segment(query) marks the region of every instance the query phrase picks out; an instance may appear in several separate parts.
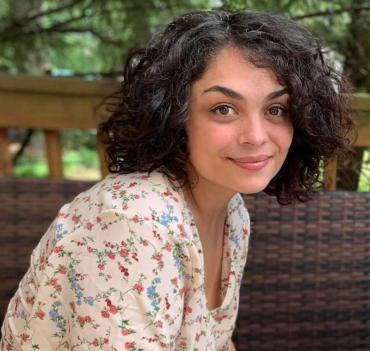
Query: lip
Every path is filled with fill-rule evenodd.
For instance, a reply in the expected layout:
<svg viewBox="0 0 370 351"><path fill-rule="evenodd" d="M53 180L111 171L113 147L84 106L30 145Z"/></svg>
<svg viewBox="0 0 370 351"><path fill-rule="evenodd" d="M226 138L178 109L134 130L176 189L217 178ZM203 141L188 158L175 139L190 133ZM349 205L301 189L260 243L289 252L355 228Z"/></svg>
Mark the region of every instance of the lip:
<svg viewBox="0 0 370 351"><path fill-rule="evenodd" d="M238 158L230 158L230 159L233 163L239 167L244 169L257 171L263 169L268 163L271 157L272 156L266 155L252 155L254 156L249 156Z"/></svg>

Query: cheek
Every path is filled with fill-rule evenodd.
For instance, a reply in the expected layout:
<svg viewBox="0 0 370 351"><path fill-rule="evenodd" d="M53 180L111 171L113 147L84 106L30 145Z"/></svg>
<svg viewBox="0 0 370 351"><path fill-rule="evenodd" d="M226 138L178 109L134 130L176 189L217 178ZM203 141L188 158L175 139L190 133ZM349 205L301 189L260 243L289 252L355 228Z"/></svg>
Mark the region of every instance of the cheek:
<svg viewBox="0 0 370 351"><path fill-rule="evenodd" d="M275 130L275 141L279 148L282 153L287 153L289 149L293 139L293 127L290 125L284 125L282 126L281 126Z"/></svg>
<svg viewBox="0 0 370 351"><path fill-rule="evenodd" d="M213 123L203 123L205 124L198 123L197 125L193 125L188 132L190 152L196 150L201 150L206 151L209 153L217 153L221 152L229 147L235 139L232 129L224 125Z"/></svg>

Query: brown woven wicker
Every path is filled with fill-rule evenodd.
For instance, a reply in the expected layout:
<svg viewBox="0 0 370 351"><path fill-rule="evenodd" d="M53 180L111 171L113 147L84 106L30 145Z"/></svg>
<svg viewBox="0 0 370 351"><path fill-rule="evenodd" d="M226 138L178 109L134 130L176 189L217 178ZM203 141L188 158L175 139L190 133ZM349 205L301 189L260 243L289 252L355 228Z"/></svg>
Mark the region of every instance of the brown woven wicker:
<svg viewBox="0 0 370 351"><path fill-rule="evenodd" d="M248 260L241 292L239 316L235 336L237 350L268 351L309 351L313 350L338 351L370 350L370 193L331 192L320 194L309 203L282 207L272 198L262 194L245 197L252 220L252 230ZM21 277L29 265L29 255L56 214L59 207L92 184L87 182L80 182L21 179L0 179L0 222L1 226L0 243L0 321Z"/></svg>
<svg viewBox="0 0 370 351"><path fill-rule="evenodd" d="M0 283L0 321L2 321L8 304L16 289L21 278L26 271L30 263L30 254L56 215L59 208L65 203L71 200L75 195L91 186L91 182L80 182L61 180L42 180L19 178L0 178Z"/></svg>
<svg viewBox="0 0 370 351"><path fill-rule="evenodd" d="M262 194L255 196L246 196L245 200L252 218L252 233L246 270L244 275L237 328L235 335L237 350L274 351L278 350L291 351L331 350L339 351L370 350L370 193L340 192L319 193L310 203L290 205L283 207L278 205L274 199Z"/></svg>

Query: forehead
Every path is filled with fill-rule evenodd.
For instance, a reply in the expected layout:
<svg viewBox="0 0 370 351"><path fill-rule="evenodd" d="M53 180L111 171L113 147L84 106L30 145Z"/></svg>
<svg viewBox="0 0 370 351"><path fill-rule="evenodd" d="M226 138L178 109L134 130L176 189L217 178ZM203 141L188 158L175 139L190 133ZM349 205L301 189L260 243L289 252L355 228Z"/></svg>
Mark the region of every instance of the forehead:
<svg viewBox="0 0 370 351"><path fill-rule="evenodd" d="M211 85L222 85L239 90L255 86L261 87L267 90L275 90L282 87L273 71L268 68L261 68L256 66L247 59L247 55L237 48L233 47L224 47L210 60L203 74L199 80L193 83L193 87L195 91Z"/></svg>

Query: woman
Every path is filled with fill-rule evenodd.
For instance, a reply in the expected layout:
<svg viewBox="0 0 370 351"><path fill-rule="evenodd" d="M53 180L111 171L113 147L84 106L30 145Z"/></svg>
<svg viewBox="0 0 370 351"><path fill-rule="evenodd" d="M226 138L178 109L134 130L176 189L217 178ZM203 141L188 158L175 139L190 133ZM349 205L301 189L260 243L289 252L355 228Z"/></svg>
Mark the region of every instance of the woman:
<svg viewBox="0 0 370 351"><path fill-rule="evenodd" d="M3 327L2 350L234 350L231 340L238 308L239 289L246 260L249 235L249 218L240 193L268 192L284 203L306 199L318 183L320 165L347 148L346 134L354 127L348 113L343 80L324 62L320 46L310 33L289 20L268 13L207 11L187 14L173 21L144 48L131 55L125 67L119 103L108 120L100 126L100 136L106 147L111 175L63 207L32 255L31 265L10 304Z"/></svg>

